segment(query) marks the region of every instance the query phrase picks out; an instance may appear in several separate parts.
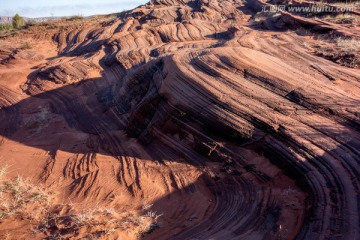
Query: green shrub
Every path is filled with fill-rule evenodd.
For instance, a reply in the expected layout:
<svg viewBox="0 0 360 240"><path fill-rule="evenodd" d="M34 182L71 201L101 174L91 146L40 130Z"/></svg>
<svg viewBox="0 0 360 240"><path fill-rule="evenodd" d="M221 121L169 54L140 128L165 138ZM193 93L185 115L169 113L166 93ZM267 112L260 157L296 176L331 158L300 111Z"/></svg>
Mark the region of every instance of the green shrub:
<svg viewBox="0 0 360 240"><path fill-rule="evenodd" d="M71 21L76 20L80 20L84 18L83 16L79 15L75 15L70 17L69 17L65 20Z"/></svg>
<svg viewBox="0 0 360 240"><path fill-rule="evenodd" d="M16 14L13 18L12 23L14 28L20 28L26 25L26 22L20 15Z"/></svg>
<svg viewBox="0 0 360 240"><path fill-rule="evenodd" d="M0 31L7 31L12 29L12 25L7 23L3 24L0 24Z"/></svg>

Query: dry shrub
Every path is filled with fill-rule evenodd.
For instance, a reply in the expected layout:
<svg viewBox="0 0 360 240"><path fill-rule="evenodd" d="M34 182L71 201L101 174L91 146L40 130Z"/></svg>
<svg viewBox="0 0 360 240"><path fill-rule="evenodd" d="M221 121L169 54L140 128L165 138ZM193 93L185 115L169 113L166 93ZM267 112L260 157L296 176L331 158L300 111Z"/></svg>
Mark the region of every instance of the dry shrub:
<svg viewBox="0 0 360 240"><path fill-rule="evenodd" d="M34 219L38 217L38 215L45 211L50 204L51 200L55 193L48 191L43 187L32 184L27 180L19 176L14 179L7 179L6 176L7 167L0 168L0 220L4 220L16 216L20 216L24 218Z"/></svg>
<svg viewBox="0 0 360 240"><path fill-rule="evenodd" d="M48 239L68 239L72 238L93 239L107 239L111 236L116 238L119 234L125 232L136 237L141 237L152 232L159 227L158 220L161 215L151 210L152 204L145 204L141 210L145 212L142 216L135 212L123 211L118 211L112 208L103 208L98 206L82 208L82 203L77 207L73 204L57 204L56 193L48 190L42 186L33 184L29 181L19 176L14 179L7 178L7 166L0 168L0 223L4 224L15 219L31 223L31 227L34 234L40 234Z"/></svg>
<svg viewBox="0 0 360 240"><path fill-rule="evenodd" d="M340 24L359 24L360 22L360 18L359 16L348 13L342 13L344 14L332 15L327 15L322 18L322 19L333 23Z"/></svg>
<svg viewBox="0 0 360 240"><path fill-rule="evenodd" d="M355 38L343 37L338 37L330 35L323 37L318 38L319 41L327 43L327 45L323 46L319 46L316 51L316 54L339 64L345 66L352 68L360 68L360 40Z"/></svg>
<svg viewBox="0 0 360 240"><path fill-rule="evenodd" d="M353 38L344 38L340 37L336 39L336 43L338 47L340 47L343 51L348 52L353 52L360 51L360 40Z"/></svg>

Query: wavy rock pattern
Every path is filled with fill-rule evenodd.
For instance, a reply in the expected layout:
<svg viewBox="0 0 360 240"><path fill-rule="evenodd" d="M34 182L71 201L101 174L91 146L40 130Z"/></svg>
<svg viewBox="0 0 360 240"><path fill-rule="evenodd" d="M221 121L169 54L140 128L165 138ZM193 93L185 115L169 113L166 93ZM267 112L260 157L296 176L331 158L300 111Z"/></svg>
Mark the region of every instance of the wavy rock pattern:
<svg viewBox="0 0 360 240"><path fill-rule="evenodd" d="M160 209L166 209L163 226L147 237L154 239L359 239L360 185L360 72L342 67L313 55L304 49L301 36L252 29L246 24L252 12L239 1L203 0L192 1L162 0L148 3L101 27L57 33L53 39L58 43L59 57L50 60L31 75L26 85L27 93L33 96L14 104L12 93L4 87L0 88L2 135L20 142L23 135L12 134L21 128L21 124L9 124L21 120L21 110L32 103L34 97L48 108L51 116L57 116L77 133L76 142L83 142L76 147L50 140L49 147L40 146L50 152L51 158L46 161L43 174L47 180L56 171L68 181L71 194L108 199L120 192L129 198L138 200L157 199L155 205ZM28 144L33 146L42 141L44 136L30 140ZM55 145L55 151L64 151L63 156L51 154ZM60 133L63 138L71 135L65 131Z"/></svg>

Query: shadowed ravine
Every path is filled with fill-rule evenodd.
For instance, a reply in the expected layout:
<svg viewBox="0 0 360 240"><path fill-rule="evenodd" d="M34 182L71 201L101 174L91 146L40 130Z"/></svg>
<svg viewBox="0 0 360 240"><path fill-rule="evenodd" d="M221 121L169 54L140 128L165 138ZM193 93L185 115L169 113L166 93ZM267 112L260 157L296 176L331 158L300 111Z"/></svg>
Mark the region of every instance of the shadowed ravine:
<svg viewBox="0 0 360 240"><path fill-rule="evenodd" d="M129 12L123 18L113 20L101 27L55 33L52 39L56 42L59 54L31 71L19 89L0 84L1 155L10 156L8 161L13 165L20 157L25 167L36 165L29 176L46 184L60 186L66 196L116 204L135 208L139 202L152 202L156 210L163 213L161 226L145 238L154 239L359 239L360 130L360 73L358 69L349 69L315 55L302 46L303 36L276 31L267 31L250 27L248 21L254 8L254 1L248 1L246 6L235 1L164 1L155 1Z"/></svg>

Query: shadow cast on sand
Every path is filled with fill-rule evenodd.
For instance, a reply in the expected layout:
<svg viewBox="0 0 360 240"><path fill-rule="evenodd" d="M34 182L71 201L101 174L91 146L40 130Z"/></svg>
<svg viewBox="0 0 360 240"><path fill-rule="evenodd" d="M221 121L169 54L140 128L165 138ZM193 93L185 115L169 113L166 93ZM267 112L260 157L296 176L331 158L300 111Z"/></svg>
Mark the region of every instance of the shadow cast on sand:
<svg viewBox="0 0 360 240"><path fill-rule="evenodd" d="M103 83L103 78L85 80L81 82L31 96L13 105L7 107L3 107L0 111L1 125L1 135L18 142L31 146L43 149L50 152L54 151L53 146L59 146L59 150L70 152L77 152L81 151L81 140L79 143L66 141L62 143L61 139L68 134L75 136L83 134L88 135L88 140L92 139L95 141L93 147L95 153L100 140L99 126L106 123L109 130L116 130L115 125L101 118L101 113L106 109L93 109L94 103L98 102L96 96L96 85ZM94 105L101 107L98 103Z"/></svg>

